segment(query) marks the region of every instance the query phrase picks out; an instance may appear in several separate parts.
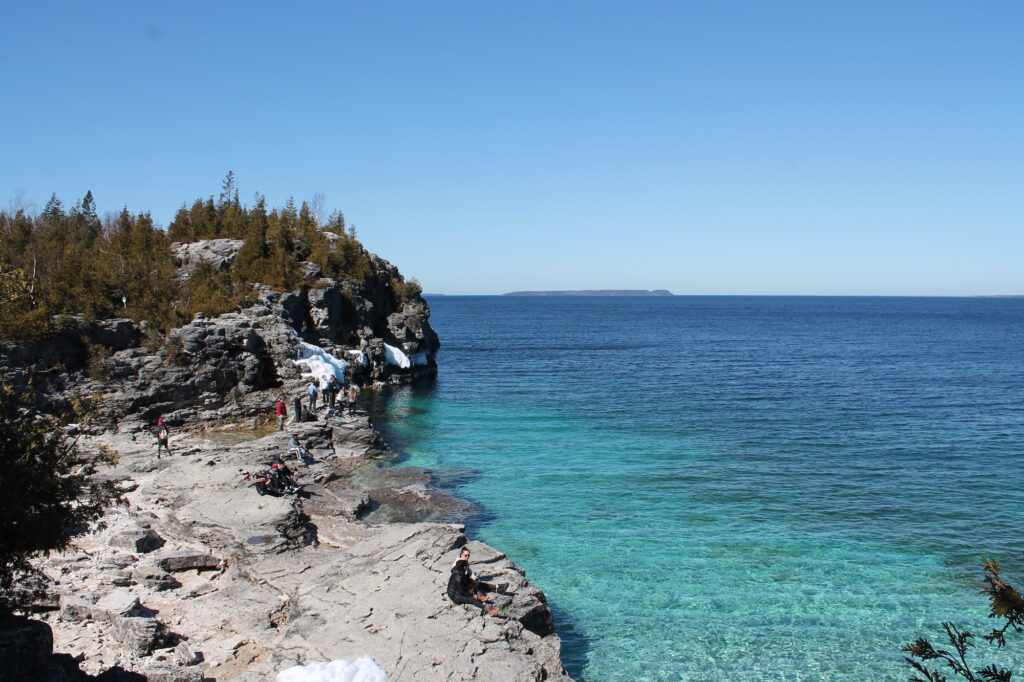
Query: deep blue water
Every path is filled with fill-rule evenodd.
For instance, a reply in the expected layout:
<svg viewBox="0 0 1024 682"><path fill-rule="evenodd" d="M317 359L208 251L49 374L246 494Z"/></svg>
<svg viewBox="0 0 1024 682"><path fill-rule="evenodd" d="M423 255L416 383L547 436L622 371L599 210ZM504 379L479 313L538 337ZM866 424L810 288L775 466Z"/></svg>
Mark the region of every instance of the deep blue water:
<svg viewBox="0 0 1024 682"><path fill-rule="evenodd" d="M431 322L443 341L437 382L395 392L379 422L406 464L424 466L481 510L470 522L470 534L507 552L549 596L564 643L564 662L582 680L903 680L911 674L898 649L920 635L938 638L940 620L952 620L985 634L987 607L979 589L981 555L999 557L1010 577L1024 583L1024 420L1020 396L1024 383L1024 299L748 297L594 298L433 297ZM1018 635L1006 651L977 659L1013 664L1024 674L1024 648Z"/></svg>

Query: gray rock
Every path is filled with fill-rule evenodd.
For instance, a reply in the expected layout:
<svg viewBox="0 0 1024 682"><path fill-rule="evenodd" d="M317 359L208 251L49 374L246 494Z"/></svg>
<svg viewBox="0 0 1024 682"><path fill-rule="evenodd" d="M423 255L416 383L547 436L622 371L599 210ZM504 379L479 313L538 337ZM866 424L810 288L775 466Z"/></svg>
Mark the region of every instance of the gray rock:
<svg viewBox="0 0 1024 682"><path fill-rule="evenodd" d="M132 617L120 617L113 621L111 636L123 646L131 654L140 656L149 654L162 640L166 631L165 627L156 618Z"/></svg>
<svg viewBox="0 0 1024 682"><path fill-rule="evenodd" d="M77 622L91 619L93 616L94 605L82 598L73 595L65 594L60 597L60 614L63 619L73 622Z"/></svg>
<svg viewBox="0 0 1024 682"><path fill-rule="evenodd" d="M150 682L202 682L203 678L203 674L200 670L193 668L184 668L172 666L161 663L154 663L147 667L144 672L146 679Z"/></svg>
<svg viewBox="0 0 1024 682"><path fill-rule="evenodd" d="M156 566L140 566L135 569L132 577L139 584L155 591L164 591L178 588L182 585L175 578Z"/></svg>
<svg viewBox="0 0 1024 682"><path fill-rule="evenodd" d="M116 535L111 538L111 544L115 546L124 548L136 553L148 553L160 548L165 544L164 539L152 529L138 529L138 530L122 532Z"/></svg>
<svg viewBox="0 0 1024 682"><path fill-rule="evenodd" d="M202 654L193 651L186 641L182 641L174 648L174 655L179 664L185 666L189 666L196 665L203 660Z"/></svg>
<svg viewBox="0 0 1024 682"><path fill-rule="evenodd" d="M161 558L158 563L159 567L165 571L170 572L176 572L190 570L218 570L222 565L221 559L210 554L185 552L172 555Z"/></svg>
<svg viewBox="0 0 1024 682"><path fill-rule="evenodd" d="M122 617L136 616L142 612L139 597L127 590L119 589L100 598L92 608L91 615L94 620L112 622Z"/></svg>
<svg viewBox="0 0 1024 682"><path fill-rule="evenodd" d="M244 240L230 239L209 239L191 243L181 242L176 242L170 245L179 269L179 275L184 279L188 278L201 261L211 263L217 272L226 270L233 261L238 252L244 244Z"/></svg>

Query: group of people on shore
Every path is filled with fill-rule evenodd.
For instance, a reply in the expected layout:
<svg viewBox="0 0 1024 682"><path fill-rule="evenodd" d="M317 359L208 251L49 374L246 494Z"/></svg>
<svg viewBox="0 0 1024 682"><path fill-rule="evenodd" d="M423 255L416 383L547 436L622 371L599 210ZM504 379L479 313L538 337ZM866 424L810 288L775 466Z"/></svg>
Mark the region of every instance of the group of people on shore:
<svg viewBox="0 0 1024 682"><path fill-rule="evenodd" d="M307 400L304 407L301 394L294 396L293 401L293 424L304 420L302 411L306 409L311 416L320 409L326 408L328 416L337 416L341 412L336 407L340 401L349 415L354 411L358 392L358 388L343 377L340 382L335 375L325 375L320 379L312 378L304 390ZM275 412L279 425L279 430L283 431L288 414L288 410L283 393L278 398L275 405Z"/></svg>

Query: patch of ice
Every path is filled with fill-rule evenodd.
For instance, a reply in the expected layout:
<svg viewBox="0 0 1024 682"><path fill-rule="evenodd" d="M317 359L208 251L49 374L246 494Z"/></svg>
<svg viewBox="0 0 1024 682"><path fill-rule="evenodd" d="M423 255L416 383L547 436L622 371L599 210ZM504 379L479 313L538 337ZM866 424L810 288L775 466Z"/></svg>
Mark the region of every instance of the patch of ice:
<svg viewBox="0 0 1024 682"><path fill-rule="evenodd" d="M385 344L384 344L387 363L403 369L406 369L410 367L411 363L409 359L401 349Z"/></svg>
<svg viewBox="0 0 1024 682"><path fill-rule="evenodd" d="M309 366L310 372L301 374L302 376L314 378L318 381L325 375L329 376L333 374L341 383L344 379L348 365L345 361L312 344L300 340L300 348L297 360L292 361L297 365L301 363Z"/></svg>
<svg viewBox="0 0 1024 682"><path fill-rule="evenodd" d="M429 361L426 352L421 351L413 355L411 359L413 365L422 366L428 365Z"/></svg>
<svg viewBox="0 0 1024 682"><path fill-rule="evenodd" d="M340 659L327 662L316 662L301 666L294 666L277 673L276 682L389 682L389 675L376 664L374 660L365 654L353 663Z"/></svg>

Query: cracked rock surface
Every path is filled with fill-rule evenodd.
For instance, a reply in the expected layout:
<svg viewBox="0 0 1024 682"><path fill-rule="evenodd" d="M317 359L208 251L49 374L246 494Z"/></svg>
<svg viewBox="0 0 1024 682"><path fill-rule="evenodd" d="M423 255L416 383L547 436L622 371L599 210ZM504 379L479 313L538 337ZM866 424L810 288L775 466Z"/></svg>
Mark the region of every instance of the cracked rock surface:
<svg viewBox="0 0 1024 682"><path fill-rule="evenodd" d="M212 437L177 432L172 438L172 456L157 459L148 438L124 433L95 436L84 445L111 447L120 459L102 475L123 482L124 503L108 514L106 528L76 538L72 549L39 562L61 596L60 608L43 615L53 630L54 651L74 656L85 673L98 676L116 666L154 679L266 681L291 665L369 655L395 680L568 680L559 659L560 646L543 593L504 554L472 541L473 570L483 578L510 584L511 594L495 596L500 616L484 616L479 609L451 604L445 593L450 568L467 539L459 523L368 521L379 498L397 506L391 518L444 518L466 512L464 506L424 484L420 473L379 467L372 430L365 414L358 413L329 424L302 425L305 439L323 444L310 465L288 461L303 489L298 496L260 496L243 477L286 451L288 432L251 433L248 440L225 445ZM415 496L401 491L418 485Z"/></svg>

